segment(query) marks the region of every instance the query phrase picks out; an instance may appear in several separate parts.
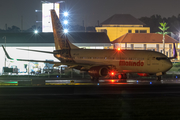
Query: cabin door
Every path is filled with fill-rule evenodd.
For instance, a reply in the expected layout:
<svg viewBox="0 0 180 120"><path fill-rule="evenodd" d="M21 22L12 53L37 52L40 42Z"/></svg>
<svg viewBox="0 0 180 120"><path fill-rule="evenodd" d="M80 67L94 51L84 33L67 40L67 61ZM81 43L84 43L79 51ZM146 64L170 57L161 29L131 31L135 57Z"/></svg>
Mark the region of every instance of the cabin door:
<svg viewBox="0 0 180 120"><path fill-rule="evenodd" d="M148 55L147 60L147 65L151 65L151 57L152 59L151 55Z"/></svg>

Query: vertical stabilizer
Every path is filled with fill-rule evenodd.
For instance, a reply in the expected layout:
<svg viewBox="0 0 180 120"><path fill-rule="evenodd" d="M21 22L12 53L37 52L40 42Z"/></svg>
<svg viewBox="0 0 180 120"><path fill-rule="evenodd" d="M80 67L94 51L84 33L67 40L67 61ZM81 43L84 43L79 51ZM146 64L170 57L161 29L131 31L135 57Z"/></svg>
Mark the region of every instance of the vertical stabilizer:
<svg viewBox="0 0 180 120"><path fill-rule="evenodd" d="M60 22L55 11L56 10L51 10L51 15L53 30L54 38L55 46L56 50L69 49L79 49L78 47L74 45L70 42L69 41L68 39L63 32L63 27Z"/></svg>
<svg viewBox="0 0 180 120"><path fill-rule="evenodd" d="M169 59L176 59L177 57L177 53L175 43L173 43L173 57L169 57Z"/></svg>

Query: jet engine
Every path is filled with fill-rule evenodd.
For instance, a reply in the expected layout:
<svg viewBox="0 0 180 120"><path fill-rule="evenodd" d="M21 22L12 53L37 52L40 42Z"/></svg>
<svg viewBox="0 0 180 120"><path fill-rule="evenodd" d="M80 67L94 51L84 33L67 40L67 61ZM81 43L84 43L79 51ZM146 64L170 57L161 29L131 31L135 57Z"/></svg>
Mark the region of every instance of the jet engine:
<svg viewBox="0 0 180 120"><path fill-rule="evenodd" d="M108 67L104 66L93 66L95 67L91 67L88 71L89 75L95 77L99 77L108 75L109 70Z"/></svg>

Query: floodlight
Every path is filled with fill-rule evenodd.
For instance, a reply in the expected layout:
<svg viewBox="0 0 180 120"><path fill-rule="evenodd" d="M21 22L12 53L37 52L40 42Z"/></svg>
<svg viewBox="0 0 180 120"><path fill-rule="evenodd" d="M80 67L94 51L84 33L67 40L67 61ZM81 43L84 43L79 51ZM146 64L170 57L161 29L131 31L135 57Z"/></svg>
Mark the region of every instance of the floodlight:
<svg viewBox="0 0 180 120"><path fill-rule="evenodd" d="M64 16L67 17L68 16L68 12L64 12Z"/></svg>
<svg viewBox="0 0 180 120"><path fill-rule="evenodd" d="M37 34L38 32L38 30L35 30L34 33Z"/></svg>
<svg viewBox="0 0 180 120"><path fill-rule="evenodd" d="M64 32L65 34L69 32L68 31L67 29L64 29Z"/></svg>
<svg viewBox="0 0 180 120"><path fill-rule="evenodd" d="M64 24L67 25L68 23L68 21L66 20L64 20Z"/></svg>

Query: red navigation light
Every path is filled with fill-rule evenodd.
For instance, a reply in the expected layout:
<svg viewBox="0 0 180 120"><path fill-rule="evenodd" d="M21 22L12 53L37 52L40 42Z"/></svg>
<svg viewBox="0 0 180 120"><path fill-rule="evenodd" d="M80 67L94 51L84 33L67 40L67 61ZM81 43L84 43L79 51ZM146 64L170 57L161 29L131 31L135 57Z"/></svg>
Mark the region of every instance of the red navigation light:
<svg viewBox="0 0 180 120"><path fill-rule="evenodd" d="M114 76L116 74L113 72L111 72L111 75Z"/></svg>
<svg viewBox="0 0 180 120"><path fill-rule="evenodd" d="M118 78L121 79L122 77L122 75L118 75Z"/></svg>
<svg viewBox="0 0 180 120"><path fill-rule="evenodd" d="M120 49L122 48L117 48L118 51L122 50Z"/></svg>

